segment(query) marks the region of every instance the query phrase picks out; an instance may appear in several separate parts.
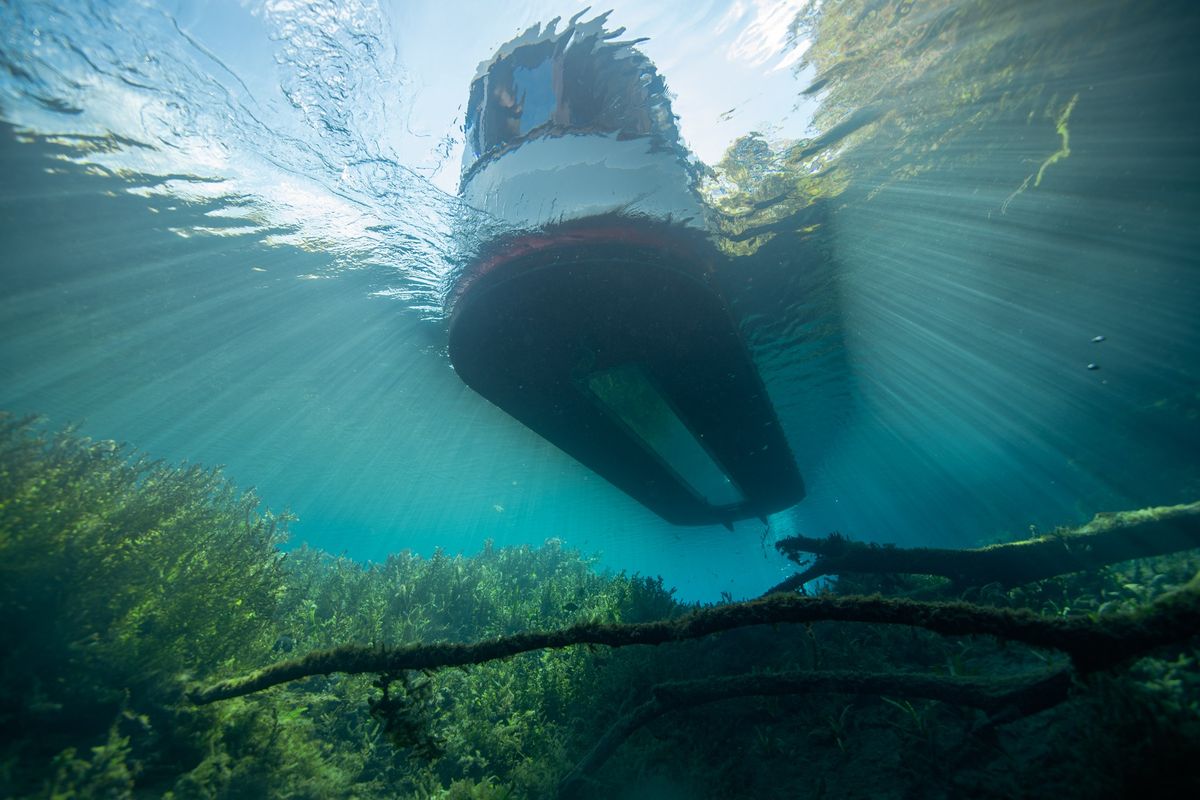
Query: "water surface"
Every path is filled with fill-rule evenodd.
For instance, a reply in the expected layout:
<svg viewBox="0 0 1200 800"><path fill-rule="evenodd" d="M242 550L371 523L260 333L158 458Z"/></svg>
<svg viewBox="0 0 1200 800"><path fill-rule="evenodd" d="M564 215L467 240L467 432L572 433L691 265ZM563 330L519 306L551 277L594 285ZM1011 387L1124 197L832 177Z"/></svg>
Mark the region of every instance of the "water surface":
<svg viewBox="0 0 1200 800"><path fill-rule="evenodd" d="M726 4L615 11L609 24L629 26L673 90L683 136L715 170L706 188L730 262L723 276L809 487L798 508L735 529L671 527L463 387L447 361L442 306L449 277L473 244L498 228L453 195L467 85L477 65L508 37L563 11L533 5L498 14L468 5L454 29L438 4L18 4L4 7L0 212L5 293L0 298L0 407L82 423L87 434L124 440L161 458L226 465L230 477L298 513L297 538L366 560L405 548L474 552L483 544L565 539L615 567L663 575L689 599L758 593L788 571L768 545L777 535L839 531L860 539L959 546L1086 519L1098 511L1193 500L1200 495L1200 280L1197 273L1196 13L1189 4L909 4L893 15L867 14L873 4L824 2L819 13L759 5L739 19ZM720 114L696 100L712 70L756 76L732 89L709 79ZM757 23L775 52L738 52Z"/></svg>

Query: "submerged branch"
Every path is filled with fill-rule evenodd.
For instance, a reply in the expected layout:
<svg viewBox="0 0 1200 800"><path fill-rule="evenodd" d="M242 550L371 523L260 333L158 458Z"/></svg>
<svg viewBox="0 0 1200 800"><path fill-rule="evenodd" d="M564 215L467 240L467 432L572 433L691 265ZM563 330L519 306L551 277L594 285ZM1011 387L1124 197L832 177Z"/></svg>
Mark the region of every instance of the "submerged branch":
<svg viewBox="0 0 1200 800"><path fill-rule="evenodd" d="M974 549L908 548L853 542L835 534L823 539L796 536L780 540L775 546L794 561L803 562L806 555L816 555L815 562L770 591L789 591L824 575L850 573L935 575L945 577L960 585L981 585L992 583L1012 586L1128 560L1200 548L1200 502L1189 504L1096 515L1092 521L1080 527L1032 539Z"/></svg>
<svg viewBox="0 0 1200 800"><path fill-rule="evenodd" d="M696 638L745 626L833 621L910 625L945 635L984 634L1067 653L1081 673L1106 668L1165 644L1183 640L1200 631L1200 574L1183 588L1165 595L1141 611L1108 616L1098 620L1041 617L1027 610L1000 609L960 602L930 602L877 596L805 597L793 594L778 594L750 601L701 609L676 619L634 624L583 623L556 631L532 631L475 643L417 643L391 647L346 645L270 666L243 677L192 690L188 696L198 705L244 695L301 678L338 672L350 674L381 673L463 666L505 658L524 652L583 644L611 646L654 645Z"/></svg>
<svg viewBox="0 0 1200 800"><path fill-rule="evenodd" d="M599 769L630 735L653 720L673 711L737 697L789 695L811 693L832 693L921 698L977 708L990 713L1009 712L1009 719L1026 716L1059 704L1067 699L1072 681L1070 669L1061 669L1033 677L1028 676L1000 679L950 677L910 673L870 673L851 671L807 671L729 676L661 684L651 688L651 699L617 720L560 784L559 795L564 798L573 796L588 778Z"/></svg>

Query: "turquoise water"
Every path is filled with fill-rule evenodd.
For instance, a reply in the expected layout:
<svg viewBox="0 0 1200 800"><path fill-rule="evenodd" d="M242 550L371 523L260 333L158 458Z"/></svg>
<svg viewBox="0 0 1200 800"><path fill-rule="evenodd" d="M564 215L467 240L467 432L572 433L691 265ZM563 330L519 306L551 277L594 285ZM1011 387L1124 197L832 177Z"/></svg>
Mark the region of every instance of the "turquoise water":
<svg viewBox="0 0 1200 800"><path fill-rule="evenodd" d="M449 367L441 301L462 254L497 227L453 197L467 84L477 64L518 31L559 12L526 6L497 21L481 6L466 13L460 34L431 5L67 5L20 2L4 6L0 212L4 292L0 300L0 408L80 424L86 434L126 441L159 458L225 465L230 478L299 515L294 539L367 560L403 549L475 553L487 538L500 544L562 539L616 568L662 576L688 600L757 594L791 572L769 544L783 534L840 531L859 540L959 546L1085 520L1098 511L1191 501L1200 496L1200 242L1194 10L1187 4L1115 4L988 15L956 42L909 40L896 44L897 62L863 66L847 54L842 71L777 60L759 66L763 88L790 82L768 117L754 98L742 131L763 130L723 166L761 177L826 171L839 192L796 209L794 196L776 194L744 217L774 227L722 273L809 490L799 507L735 528L673 528L469 391ZM714 28L726 5L613 15L641 37L675 93L685 140L695 144L721 130L718 120L690 119L684 91L702 67L686 41ZM863 37L903 29L858 21ZM664 60L652 48L662 39L683 40ZM793 145L800 116L812 142Z"/></svg>

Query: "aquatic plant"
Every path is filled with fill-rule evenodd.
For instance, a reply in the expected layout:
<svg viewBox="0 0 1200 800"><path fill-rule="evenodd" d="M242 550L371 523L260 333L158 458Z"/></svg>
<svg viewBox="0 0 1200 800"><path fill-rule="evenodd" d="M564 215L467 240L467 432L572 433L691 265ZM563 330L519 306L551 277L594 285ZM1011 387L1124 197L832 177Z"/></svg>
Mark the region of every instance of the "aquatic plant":
<svg viewBox="0 0 1200 800"><path fill-rule="evenodd" d="M416 643L395 647L344 646L312 654L191 692L194 702L207 703L255 692L296 678L333 672L401 674L406 670L429 670L491 662L538 650L593 643L613 647L665 644L763 624L829 621L916 625L941 634L986 634L1068 653L1078 674L1086 675L1121 664L1163 646L1185 641L1200 629L1200 578L1198 574L1188 585L1160 597L1136 612L1096 619L1037 616L1028 612L961 603L933 602L874 596L802 596L778 594L750 602L722 604L663 621L638 623L582 622L558 631L529 631L472 643ZM961 646L943 656L953 666L950 677L935 677L921 673L818 671L714 677L688 683L662 683L649 688L651 699L617 720L558 786L560 796L575 796L585 782L632 732L671 711L737 697L823 692L884 695L884 701L903 712L902 724L891 723L931 766L937 764L937 736L926 716L926 708L885 697L925 697L956 705L983 708L994 714L989 726L1032 714L1068 701L1073 672L1064 667L1001 677L961 677L968 650ZM374 708L385 706L385 720L403 732L406 740L421 741L425 735L412 718L412 707L391 707L384 680L385 696ZM1171 528L1178 513L1133 513L1112 519L1148 521ZM492 698L489 707L511 707L510 700ZM1100 526L1104 532L1125 532L1114 523ZM1073 560L1059 565L1073 571L1079 567ZM846 752L842 737L835 737L840 750Z"/></svg>
<svg viewBox="0 0 1200 800"><path fill-rule="evenodd" d="M380 645L439 639L471 640L582 619L617 621L672 616L679 608L659 579L597 573L593 561L553 540L542 547L486 548L473 559L437 553L426 559L402 551L381 564L366 565L301 546L285 555L280 549L292 517L260 511L258 498L233 486L215 470L159 463L123 446L6 415L0 418L0 606L9 624L0 663L4 678L0 692L0 796L152 792L180 798L223 796L394 796L398 792L463 795L469 784L481 796L504 796L498 773L527 787L551 787L570 761L562 748L573 735L561 722L589 705L593 714L640 679L610 687L606 678L646 673L639 659L610 659L584 650L523 659L421 682L419 706L408 704L410 743L392 736L369 711L381 701L369 678L316 678L287 692L198 709L183 700L184 683L236 674L292 653L349 641ZM443 753L420 743L444 742Z"/></svg>
<svg viewBox="0 0 1200 800"><path fill-rule="evenodd" d="M340 672L349 674L378 673L458 667L502 659L530 651L586 644L614 647L664 644L754 625L815 622L824 620L916 625L943 634L987 634L1069 653L1080 670L1092 671L1109 667L1168 643L1178 642L1200 628L1200 575L1190 585L1161 599L1139 613L1096 620L1044 618L1027 613L967 604L873 597L803 597L779 593L762 599L697 610L684 617L660 622L617 624L580 623L558 631L531 631L469 644L435 642L393 647L347 645L276 664L245 676L191 691L192 701L203 704L241 696L304 677Z"/></svg>
<svg viewBox="0 0 1200 800"><path fill-rule="evenodd" d="M181 679L240 669L263 662L273 638L273 617L281 581L279 544L289 517L257 513L258 500L232 486L216 471L194 466L169 466L132 453L113 442L93 441L68 430L47 434L32 419L0 415L0 609L6 621L6 645L0 653L0 705L6 718L5 758L35 764L74 742L96 741L111 754L127 736L109 734L113 720L132 713L160 736L169 736L167 706L177 699ZM78 757L63 755L59 764L76 764Z"/></svg>
<svg viewBox="0 0 1200 800"><path fill-rule="evenodd" d="M1157 757L1184 758L1200 713L1195 646L1170 647L1112 678L1103 672L1069 692L1067 661L1040 649L953 634L1020 622L1039 644L1067 649L1170 607L1196 566L1191 555L1163 556L1007 589L975 590L972 604L825 595L788 599L774 613L804 616L809 624L729 627L738 620L770 621L772 602L728 603L701 609L680 605L659 579L596 572L594 561L552 539L542 547L486 548L475 556L395 554L382 564L363 564L301 546L285 554L279 548L291 519L260 512L257 501L209 470L153 462L127 448L5 416L0 427L0 610L13 620L10 655L2 653L5 735L0 744L0 793L6 796L331 797L549 797L560 791L603 796L611 785L658 775L709 796L752 797L799 785L852 794L867 772L917 792L939 780L946 794L980 785L1028 787L1013 763L1041 776L1056 741L1029 734L1023 714L1051 705L1036 724L1068 740L1101 718L1129 742L1149 731L1158 749L1135 749L1142 764L1122 766L1122 780L1144 777ZM183 694L184 685L205 684L344 643L357 643L361 654L399 652L422 655L509 653L505 658L465 668L352 676L317 674L270 691L196 708ZM573 633L581 643L597 633L664 642L656 648L575 647L513 654L511 644L558 636L565 644ZM840 593L906 586L905 576L848 575L837 582ZM1106 767L1076 753L1054 775ZM1001 724L1025 737L1022 751L997 744ZM897 612L941 634L897 624L884 624ZM707 627L725 632L690 641L674 634ZM1089 669L1104 665L1087 655L1099 648L1083 645L1081 663ZM1110 646L1106 664L1134 654ZM946 763L972 765L943 776ZM1182 737L1166 745L1170 724ZM1098 601L1120 604L1097 614ZM1110 744L1091 738L1096 754Z"/></svg>

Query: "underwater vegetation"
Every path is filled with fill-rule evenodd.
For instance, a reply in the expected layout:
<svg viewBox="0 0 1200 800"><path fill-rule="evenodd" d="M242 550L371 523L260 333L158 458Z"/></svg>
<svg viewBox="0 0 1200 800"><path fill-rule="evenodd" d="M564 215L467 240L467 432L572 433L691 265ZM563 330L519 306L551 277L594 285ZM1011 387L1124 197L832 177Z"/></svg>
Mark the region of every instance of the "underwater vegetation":
<svg viewBox="0 0 1200 800"><path fill-rule="evenodd" d="M1200 796L1200 645L1187 600L1195 594L1200 553L1182 547L1120 562L1084 557L1081 569L979 583L934 579L928 552L918 568L898 551L835 537L807 543L816 573L839 575L823 594L696 608L679 603L659 578L597 572L593 560L553 539L538 547L490 548L470 556L395 554L383 563L363 564L303 546L284 549L293 520L205 467L156 462L124 446L4 415L0 427L0 796L37 798L500 798L590 797L811 798ZM1088 132L1098 139L1097 112L1120 93L1089 82L1095 47L1142 14L1135 4L826 1L822 16L796 20L798 34L813 29L814 93L824 93L817 137L779 153L757 136L740 141L717 170L727 252L757 253L821 230L830 203L867 203L881 188L978 162L1005 148L1019 174L992 176L996 215L1013 214L1058 174L1078 166ZM1194 419L1194 391L1161 401L1171 419ZM1121 649L1149 618L1167 633ZM1048 9L1038 36L1027 36L1026 17ZM1079 540L1058 534L1035 543L1052 550ZM342 656L358 660L359 673L347 674ZM483 649L501 658L473 663Z"/></svg>
<svg viewBox="0 0 1200 800"><path fill-rule="evenodd" d="M904 575L843 576L821 596L789 595L699 608L680 605L658 579L595 572L591 560L553 540L540 547L491 548L470 557L395 555L382 564L361 564L309 548L282 551L291 517L261 510L259 501L210 469L152 461L125 447L5 415L0 421L0 608L7 622L1 692L0 795L18 797L482 797L621 796L645 785L691 797L830 796L1121 796L1136 786L1193 791L1199 779L1189 764L1200 752L1200 655L1194 627L1129 666L1129 650L1063 680L1070 663L1052 635L1164 608L1184 596L1200 562L1194 551L1112 565L1008 588L993 584L966 591ZM664 634L658 647L567 646L529 651L456 669L391 669L362 675L318 674L265 691L196 706L196 691L315 652L441 652L553 633L669 630L692 624L699 639ZM1052 636L1038 646L940 628L930 608L965 609L1002 619L1015 615ZM872 624L800 608L866 608L865 600L880 608L924 608L904 624ZM774 608L793 609L767 624L702 626ZM1036 675L1037 695L996 694L997 685L1026 690Z"/></svg>
<svg viewBox="0 0 1200 800"><path fill-rule="evenodd" d="M487 786L499 773L527 788L549 785L571 735L562 731L575 714L595 714L638 684L636 658L609 658L584 651L538 654L499 665L404 684L403 692L437 722L411 734L409 747L396 747L367 705L379 695L368 678L329 678L305 683L301 689L197 709L183 697L186 685L239 673L295 653L346 642L371 644L474 639L581 619L640 621L674 614L678 606L658 579L596 575L589 560L551 541L541 548L486 549L472 558L399 554L370 567L302 547L283 555L290 516L260 511L258 498L234 488L215 470L158 463L111 442L89 440L67 431L46 432L33 420L4 416L0 423L0 608L8 621L2 653L0 796L90 797L95 796L247 797L436 796L456 781ZM409 750L441 756L432 764L408 758Z"/></svg>

